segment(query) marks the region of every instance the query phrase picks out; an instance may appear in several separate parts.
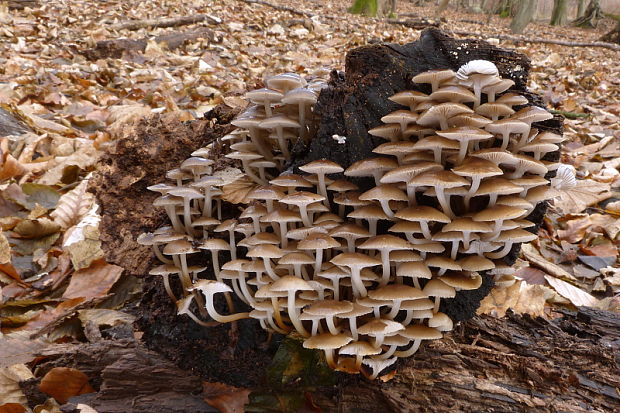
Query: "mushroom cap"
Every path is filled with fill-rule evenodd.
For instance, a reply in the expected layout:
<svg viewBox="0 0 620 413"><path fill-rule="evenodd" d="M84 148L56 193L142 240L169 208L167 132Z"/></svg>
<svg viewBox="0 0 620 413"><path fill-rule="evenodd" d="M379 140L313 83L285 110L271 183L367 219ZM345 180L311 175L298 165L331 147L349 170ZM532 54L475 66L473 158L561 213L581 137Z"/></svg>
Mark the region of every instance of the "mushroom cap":
<svg viewBox="0 0 620 413"><path fill-rule="evenodd" d="M515 85L514 81L510 79L501 79L499 82L492 84L486 86L481 89L482 92L488 94L498 94L506 91L511 87Z"/></svg>
<svg viewBox="0 0 620 413"><path fill-rule="evenodd" d="M511 230L501 232L499 236L497 237L496 241L505 242L509 241L515 243L520 243L529 242L534 240L538 238L538 236L526 230L520 228L516 228Z"/></svg>
<svg viewBox="0 0 620 413"><path fill-rule="evenodd" d="M475 221L485 221L487 222L499 220L505 220L517 218L521 217L524 213L528 212L525 210L520 208L504 205L497 205L486 209L474 214L473 219Z"/></svg>
<svg viewBox="0 0 620 413"><path fill-rule="evenodd" d="M321 233L325 234L329 232L327 229L317 226L311 227L304 227L292 229L287 232L286 235L287 238L295 240L302 240L306 238L311 234L316 233Z"/></svg>
<svg viewBox="0 0 620 413"><path fill-rule="evenodd" d="M455 73L450 69L436 69L423 72L418 74L411 79L415 83L431 83L435 82L440 83L453 79L455 77Z"/></svg>
<svg viewBox="0 0 620 413"><path fill-rule="evenodd" d="M351 223L347 223L334 228L330 230L329 235L333 237L341 237L345 238L349 237L358 238L364 238L372 236L367 229Z"/></svg>
<svg viewBox="0 0 620 413"><path fill-rule="evenodd" d="M445 313L441 312L436 312L432 318L428 320L428 325L429 327L438 329L440 331L451 331L453 328L453 322Z"/></svg>
<svg viewBox="0 0 620 413"><path fill-rule="evenodd" d="M492 138L493 136L492 134L484 130L478 128L465 126L455 127L451 128L441 131L436 131L437 135L453 140L460 142L468 142L484 140Z"/></svg>
<svg viewBox="0 0 620 413"><path fill-rule="evenodd" d="M451 222L450 218L442 212L433 207L425 206L415 206L413 207L409 207L399 210L395 215L397 218L409 221L429 221L446 223Z"/></svg>
<svg viewBox="0 0 620 413"><path fill-rule="evenodd" d="M499 76L499 72L496 65L490 61L484 60L472 60L467 63L461 66L457 71L456 76L459 80L463 80L468 78L471 74L482 74L495 76Z"/></svg>
<svg viewBox="0 0 620 413"><path fill-rule="evenodd" d="M274 292L290 292L299 291L314 290L310 284L306 281L300 278L293 276L284 276L271 283L270 290Z"/></svg>
<svg viewBox="0 0 620 413"><path fill-rule="evenodd" d="M503 178L492 178L484 181L480 184L479 188L474 195L487 195L492 194L505 195L517 193L521 192L523 188L507 179Z"/></svg>
<svg viewBox="0 0 620 413"><path fill-rule="evenodd" d="M353 207L366 205L370 204L370 202L359 198L361 194L355 191L348 191L346 192L340 193L334 196L333 200L337 205L353 206Z"/></svg>
<svg viewBox="0 0 620 413"><path fill-rule="evenodd" d="M338 354L348 355L365 356L378 354L382 352L381 348L375 348L369 343L365 341L357 341L350 343L339 349Z"/></svg>
<svg viewBox="0 0 620 413"><path fill-rule="evenodd" d="M304 165L299 167L299 169L305 172L309 173L322 174L326 174L339 173L345 171L341 166L334 162L326 159L319 159L321 160L316 160Z"/></svg>
<svg viewBox="0 0 620 413"><path fill-rule="evenodd" d="M471 156L491 161L497 165L502 164L512 165L516 164L516 159L514 155L506 150L502 150L498 148L487 148L475 152L471 154Z"/></svg>
<svg viewBox="0 0 620 413"><path fill-rule="evenodd" d="M299 175L295 174L283 174L269 181L270 184L281 187L312 187L313 185L303 177Z"/></svg>
<svg viewBox="0 0 620 413"><path fill-rule="evenodd" d="M382 124L369 130L368 129L368 134L386 139L391 141L397 139L401 134L401 126L398 124Z"/></svg>
<svg viewBox="0 0 620 413"><path fill-rule="evenodd" d="M399 334L412 340L426 340L439 339L443 336L440 331L434 328L429 327L422 325L416 324L409 326L399 333Z"/></svg>
<svg viewBox="0 0 620 413"><path fill-rule="evenodd" d="M239 243L243 242L246 246L253 246L267 244L276 245L280 243L280 238L276 234L272 233L264 232L253 234L253 235L244 239Z"/></svg>
<svg viewBox="0 0 620 413"><path fill-rule="evenodd" d="M407 201L408 199L406 194L395 185L387 184L383 184L375 187L363 193L358 198L363 201L370 201L374 200L381 201Z"/></svg>
<svg viewBox="0 0 620 413"><path fill-rule="evenodd" d="M459 272L451 272L444 275L440 278L441 281L448 285L457 289L466 290L472 290L477 289L481 286L482 282L482 277L476 272L471 273L469 274L460 270ZM472 257L478 257L477 255Z"/></svg>
<svg viewBox="0 0 620 413"><path fill-rule="evenodd" d="M168 193L170 195L185 198L192 199L203 198L204 196L202 193L192 188L186 187L176 187L176 188L169 190Z"/></svg>
<svg viewBox="0 0 620 413"><path fill-rule="evenodd" d="M202 249L206 249L214 251L225 250L231 250L231 245L227 242L221 239L217 238L210 238L206 240L205 240L200 244L199 248Z"/></svg>
<svg viewBox="0 0 620 413"><path fill-rule="evenodd" d="M263 89L258 89L247 92L244 97L249 100L253 103L262 103L265 101L272 102L276 102L282 100L283 94L279 91L266 88L261 88Z"/></svg>
<svg viewBox="0 0 620 413"><path fill-rule="evenodd" d="M420 298L422 299L408 300L401 303L401 308L404 310L411 310L415 311L426 310L430 310L434 308L434 303L430 299L426 298ZM427 318L426 316L422 318Z"/></svg>
<svg viewBox="0 0 620 413"><path fill-rule="evenodd" d="M355 177L373 176L373 173L392 169L398 167L398 163L394 159L385 157L374 157L361 160L355 162L344 171L344 176Z"/></svg>
<svg viewBox="0 0 620 413"><path fill-rule="evenodd" d="M410 242L396 236L385 234L371 237L358 246L358 248L363 249L393 250L399 249L404 250L410 249L413 246Z"/></svg>
<svg viewBox="0 0 620 413"><path fill-rule="evenodd" d="M493 176L502 175L504 171L492 162L484 159L473 157L467 157L461 165L452 169L455 174L462 176L473 177L475 176L485 178Z"/></svg>
<svg viewBox="0 0 620 413"><path fill-rule="evenodd" d="M444 102L446 101L459 103L468 102L475 102L475 95L468 89L462 86L450 85L452 86L445 86L438 89L429 96L433 100L439 102Z"/></svg>
<svg viewBox="0 0 620 413"><path fill-rule="evenodd" d="M391 226L388 230L389 232L402 233L423 233L420 223L416 221L398 221Z"/></svg>
<svg viewBox="0 0 620 413"><path fill-rule="evenodd" d="M335 181L329 185L328 185L326 189L331 191L338 192L352 191L356 191L360 188L357 185L345 179L341 179Z"/></svg>
<svg viewBox="0 0 620 413"><path fill-rule="evenodd" d="M349 311L345 313L340 313L336 315L336 317L341 318L356 318L370 313L373 311L371 306L366 306L362 305L357 302L353 302L353 308Z"/></svg>
<svg viewBox="0 0 620 413"><path fill-rule="evenodd" d="M344 220L337 215L333 213L329 212L325 212L319 216L315 219L314 220L314 224L320 224L328 222L332 222L338 224L342 223Z"/></svg>
<svg viewBox="0 0 620 413"><path fill-rule="evenodd" d="M419 278L428 279L432 278L432 274L426 263L422 261L413 261L411 262L404 262L397 267L396 271L396 275L402 277L412 277Z"/></svg>
<svg viewBox="0 0 620 413"><path fill-rule="evenodd" d="M314 258L304 253L300 252L291 252L283 256L278 260L278 264L283 265L306 264L314 264Z"/></svg>
<svg viewBox="0 0 620 413"><path fill-rule="evenodd" d="M460 218L456 218L449 223L444 226L441 231L444 232L458 231L459 232L471 232L484 233L492 231L492 226L484 222L479 221L475 221L470 217L462 217Z"/></svg>
<svg viewBox="0 0 620 413"><path fill-rule="evenodd" d="M166 245L163 250L163 254L168 255L178 255L198 252L198 250L194 248L190 242L186 240L180 239L171 242Z"/></svg>
<svg viewBox="0 0 620 413"><path fill-rule="evenodd" d="M390 252L390 261L394 263L403 263L417 261L423 261L419 254L409 250L397 250ZM415 223L407 222L410 224L417 224Z"/></svg>
<svg viewBox="0 0 620 413"><path fill-rule="evenodd" d="M422 92L416 91L402 91L388 98L390 100L396 103L406 106L411 106L412 103L417 103L431 99L428 95Z"/></svg>
<svg viewBox="0 0 620 413"><path fill-rule="evenodd" d="M489 124L493 123L492 120L480 115L476 113L467 113L463 114L457 115L448 119L448 125L451 127L459 127L463 126L468 127L482 128Z"/></svg>
<svg viewBox="0 0 620 413"><path fill-rule="evenodd" d="M315 193L304 191L299 191L291 194L285 195L279 202L289 205L308 205L317 202L321 202L326 198L323 196Z"/></svg>
<svg viewBox="0 0 620 413"><path fill-rule="evenodd" d="M528 124L517 119L509 118L498 120L488 124L484 128L488 131L495 134L514 133L525 133L531 128Z"/></svg>
<svg viewBox="0 0 620 413"><path fill-rule="evenodd" d="M512 106L525 105L529 103L528 99L522 96L515 93L505 93L505 94L496 99L496 102L505 104L509 106Z"/></svg>
<svg viewBox="0 0 620 413"><path fill-rule="evenodd" d="M409 123L413 123L418 119L418 114L407 110L397 110L382 117L381 121L385 123L396 123L400 124L403 123L407 124Z"/></svg>
<svg viewBox="0 0 620 413"><path fill-rule="evenodd" d="M304 308L304 313L326 317L324 316L333 316L339 314L346 313L352 311L354 307L352 303L348 301L322 300L314 303L305 309Z"/></svg>
<svg viewBox="0 0 620 413"><path fill-rule="evenodd" d="M261 258L265 259L276 258L280 258L286 253L276 245L270 244L259 244L250 249L246 255L251 258Z"/></svg>
<svg viewBox="0 0 620 413"><path fill-rule="evenodd" d="M463 104L459 103L448 102L433 106L427 110L418 118L417 123L418 125L427 126L437 125L440 119L446 119L464 113L473 113L473 110Z"/></svg>
<svg viewBox="0 0 620 413"><path fill-rule="evenodd" d="M471 272L489 270L495 268L494 262L482 256L476 255L471 255L466 257L459 260L458 262L461 266L464 271L473 271Z"/></svg>
<svg viewBox="0 0 620 413"><path fill-rule="evenodd" d="M259 127L265 129L288 128L298 128L302 126L297 121L286 116L287 115L279 114L265 119L260 122Z"/></svg>
<svg viewBox="0 0 620 413"><path fill-rule="evenodd" d="M356 267L366 267L380 265L382 264L381 261L373 257L369 257L368 255L359 253L341 253L330 260L330 262L334 264L339 266Z"/></svg>
<svg viewBox="0 0 620 413"><path fill-rule="evenodd" d="M374 148L373 151L375 153L385 155L395 155L393 156L403 155L414 151L413 147L415 143L410 141L399 141L395 142L389 142L383 143Z"/></svg>
<svg viewBox="0 0 620 413"><path fill-rule="evenodd" d="M234 291L226 284L222 282L218 281L203 279L201 279L195 282L194 282L192 287L187 290L191 291L200 290L203 294L208 295L217 293L228 292Z"/></svg>
<svg viewBox="0 0 620 413"><path fill-rule="evenodd" d="M264 83L271 89L276 89L282 91L284 91L304 86L307 85L305 79L298 74L294 73L282 73L266 78Z"/></svg>
<svg viewBox="0 0 620 413"><path fill-rule="evenodd" d="M516 112L510 107L502 103L493 102L495 103L485 103L481 105L476 108L476 113L490 118L493 117L503 117L510 116Z"/></svg>
<svg viewBox="0 0 620 413"><path fill-rule="evenodd" d="M386 301L403 300L413 300L427 297L420 289L402 284L390 284L368 292L368 296L374 299Z"/></svg>
<svg viewBox="0 0 620 413"><path fill-rule="evenodd" d="M389 219L385 213L382 208L375 205L367 205L353 210L351 213L347 214L347 218L360 219L376 219L387 220Z"/></svg>
<svg viewBox="0 0 620 413"><path fill-rule="evenodd" d="M213 165L215 161L207 159L200 157L193 156L186 159L181 163L180 168L182 170L191 170L195 168L204 168Z"/></svg>
<svg viewBox="0 0 620 413"><path fill-rule="evenodd" d="M282 222L286 223L291 222L301 222L302 220L298 212L282 208L278 208L260 218L260 222Z"/></svg>
<svg viewBox="0 0 620 413"><path fill-rule="evenodd" d="M448 257L442 256L432 256L427 258L425 262L430 267L436 267L442 269L457 271L462 270L461 266L455 261Z"/></svg>
<svg viewBox="0 0 620 413"><path fill-rule="evenodd" d="M341 246L340 242L339 242L329 235L322 233L314 233L309 235L303 240L299 241L297 248L299 249L306 250L323 249L336 248Z"/></svg>
<svg viewBox="0 0 620 413"><path fill-rule="evenodd" d="M164 275L180 273L181 269L171 264L162 264L164 265L159 265L153 268L149 271L149 275Z"/></svg>
<svg viewBox="0 0 620 413"><path fill-rule="evenodd" d="M390 335L403 330L406 328L400 323L392 320L382 319L373 319L365 324L358 328L358 332L361 334L372 336Z"/></svg>
<svg viewBox="0 0 620 413"><path fill-rule="evenodd" d="M449 139L445 137L436 135L433 135L422 138L415 143L414 147L416 151L425 150L432 150L438 147L443 149L447 149L458 150L460 145L454 140Z"/></svg>
<svg viewBox="0 0 620 413"><path fill-rule="evenodd" d="M318 99L318 96L316 92L310 89L301 87L298 87L287 91L281 101L285 104L297 104L301 103L311 105L316 103Z"/></svg>
<svg viewBox="0 0 620 413"><path fill-rule="evenodd" d="M334 335L327 333L322 333L304 340L303 345L304 348L326 350L331 350L342 347L349 343L353 340L349 335L343 334Z"/></svg>
<svg viewBox="0 0 620 413"><path fill-rule="evenodd" d="M412 185L427 186L432 186L436 188L452 188L469 185L469 181L453 172L446 170L439 171L429 171L414 177L409 180L408 184Z"/></svg>
<svg viewBox="0 0 620 413"><path fill-rule="evenodd" d="M430 279L426 284L423 289L423 291L427 296L445 298L453 298L456 294L456 290L442 281L438 279Z"/></svg>
<svg viewBox="0 0 620 413"><path fill-rule="evenodd" d="M553 115L546 110L540 107L536 106L527 106L514 114L511 118L517 119L526 123L531 124L535 122L543 121L548 120L553 118Z"/></svg>

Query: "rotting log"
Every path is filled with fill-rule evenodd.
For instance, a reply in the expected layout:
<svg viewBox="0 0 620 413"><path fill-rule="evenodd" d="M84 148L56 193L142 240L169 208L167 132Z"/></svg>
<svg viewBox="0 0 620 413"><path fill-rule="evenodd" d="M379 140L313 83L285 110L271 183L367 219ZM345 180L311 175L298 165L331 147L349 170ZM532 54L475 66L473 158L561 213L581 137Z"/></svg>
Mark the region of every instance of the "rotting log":
<svg viewBox="0 0 620 413"><path fill-rule="evenodd" d="M196 41L201 38L213 41L214 37L213 32L207 28L199 28L201 29L183 32L176 32L151 38L133 39L115 39L98 41L93 49L81 50L79 52L91 60L110 58L121 58L124 54L144 52L150 40L162 45L169 50L173 50L180 47L188 42Z"/></svg>
<svg viewBox="0 0 620 413"><path fill-rule="evenodd" d="M358 377L337 373L337 386L304 388L294 383L282 383L289 393L309 392L314 404L326 413L395 412L561 412L611 412L620 409L620 314L580 307L577 312L565 311L552 321L509 313L504 319L480 316L461 324L442 340L427 342L415 357L400 361L391 380L385 383L378 380L372 383ZM148 350L131 338L119 341L104 340L78 345L59 345L42 351L38 367L39 377L54 367L69 366L84 372L97 392L74 397L63 408L63 412L73 412L72 407L80 403L88 404L100 412L210 412L215 411L200 399L201 379L188 371L189 367L179 369L156 353ZM31 405L46 398L37 389L37 379L22 383ZM251 401L268 391L277 395L282 389L261 389L253 380L246 380L245 386L254 390ZM253 363L250 367L242 364L232 374L241 382L243 373L261 367L265 370L267 365ZM214 358L228 359L231 349L224 346L215 352ZM203 351L198 340L191 351ZM216 378L208 374L201 378L216 382ZM179 326L191 322L179 321ZM191 350L180 348L178 352Z"/></svg>

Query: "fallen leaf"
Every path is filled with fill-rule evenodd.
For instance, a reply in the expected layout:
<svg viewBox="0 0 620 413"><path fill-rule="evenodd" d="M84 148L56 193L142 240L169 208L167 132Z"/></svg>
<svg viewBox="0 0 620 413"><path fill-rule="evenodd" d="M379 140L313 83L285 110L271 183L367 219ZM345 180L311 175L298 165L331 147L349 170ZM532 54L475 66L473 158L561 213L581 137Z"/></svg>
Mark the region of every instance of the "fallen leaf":
<svg viewBox="0 0 620 413"><path fill-rule="evenodd" d="M560 279L547 275L545 278L549 285L562 296L569 300L573 304L576 306L586 306L590 307L594 306L599 302L596 298L584 291Z"/></svg>
<svg viewBox="0 0 620 413"><path fill-rule="evenodd" d="M78 224L68 229L64 236L63 249L69 253L74 267L77 270L89 267L93 261L103 258L104 254L99 237L100 233L98 228L101 217L98 213L98 204L93 204L91 208L82 218Z"/></svg>
<svg viewBox="0 0 620 413"><path fill-rule="evenodd" d="M11 262L11 249L8 241L0 228L0 264L7 264Z"/></svg>
<svg viewBox="0 0 620 413"><path fill-rule="evenodd" d="M76 369L64 367L55 367L48 372L41 380L39 387L40 391L51 396L62 404L67 403L68 399L71 397L83 394L95 392L88 382L88 377L83 373Z"/></svg>
<svg viewBox="0 0 620 413"><path fill-rule="evenodd" d="M69 285L63 294L63 298L74 298L83 297L87 299L95 297L100 297L106 295L110 289L120 277L123 271L122 267L115 265L109 264L103 261L95 262L88 268L77 271L72 275Z"/></svg>
<svg viewBox="0 0 620 413"><path fill-rule="evenodd" d="M244 406L249 403L249 398L250 390L231 386L226 384L220 383L203 382L203 396L205 401L211 406L217 409L222 413L242 413L245 411Z"/></svg>
<svg viewBox="0 0 620 413"><path fill-rule="evenodd" d="M514 275L524 281L528 284L535 285L545 285L545 278L546 273L538 269L534 268L527 266L529 267L524 267L516 271Z"/></svg>
<svg viewBox="0 0 620 413"><path fill-rule="evenodd" d="M585 180L578 180L576 185L572 188L560 191L561 195L553 201L553 206L560 214L580 213L588 207L609 198L613 194L610 192L611 185L607 183L600 183L590 179Z"/></svg>
<svg viewBox="0 0 620 413"><path fill-rule="evenodd" d="M94 197L91 193L87 192L88 183L88 179L85 179L72 190L60 197L56 209L50 214L56 223L65 229L77 224L91 209L94 202Z"/></svg>
<svg viewBox="0 0 620 413"><path fill-rule="evenodd" d="M578 258L585 264L598 271L603 268L613 265L616 261L616 256L609 257L589 256L583 255L579 255Z"/></svg>
<svg viewBox="0 0 620 413"><path fill-rule="evenodd" d="M26 183L21 186L23 191L27 196L27 209L33 209L37 203L38 204L47 209L51 209L55 208L60 197L60 193L50 186L33 183Z"/></svg>
<svg viewBox="0 0 620 413"><path fill-rule="evenodd" d="M34 377L29 368L23 364L14 364L9 367L0 368L0 403L3 404L14 403L26 405L27 400L19 385L19 382L27 380Z"/></svg>
<svg viewBox="0 0 620 413"><path fill-rule="evenodd" d="M60 225L46 218L34 219L36 220L27 219L23 220L18 224L17 224L13 230L22 237L28 239L38 239L55 233L60 230Z"/></svg>
<svg viewBox="0 0 620 413"><path fill-rule="evenodd" d="M483 299L476 314L489 314L496 317L504 317L508 308L518 314L528 314L534 316L544 316L544 309L548 294L546 292L544 287L540 285L529 285L525 282L519 280L509 287L501 289L496 288L492 289L491 293Z"/></svg>
<svg viewBox="0 0 620 413"><path fill-rule="evenodd" d="M95 323L98 326L113 326L124 323L129 324L134 323L135 317L129 314L119 311L107 309L85 309L83 310L78 310L78 317L84 327L89 322Z"/></svg>
<svg viewBox="0 0 620 413"><path fill-rule="evenodd" d="M533 265L541 269L548 274L552 275L556 277L575 281L574 276L569 273L559 266L546 260L536 249L533 245L528 243L529 244L523 244L521 250L523 257Z"/></svg>
<svg viewBox="0 0 620 413"><path fill-rule="evenodd" d="M32 361L35 357L36 353L42 349L47 347L50 344L42 340L31 340L26 336L18 338L11 338L14 336L18 336L18 334L6 335L0 338L0 368L8 367L17 363L26 363Z"/></svg>

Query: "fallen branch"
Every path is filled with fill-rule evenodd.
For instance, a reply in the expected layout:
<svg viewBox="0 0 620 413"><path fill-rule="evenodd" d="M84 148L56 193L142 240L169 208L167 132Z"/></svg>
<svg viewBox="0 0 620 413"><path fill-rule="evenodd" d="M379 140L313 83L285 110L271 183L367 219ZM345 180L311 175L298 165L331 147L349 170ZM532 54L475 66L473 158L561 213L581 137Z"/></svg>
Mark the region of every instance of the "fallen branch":
<svg viewBox="0 0 620 413"><path fill-rule="evenodd" d="M315 16L314 14L303 11L298 10L292 7L284 6L273 4L263 0L240 0L249 4L258 4L262 5L267 6L276 10L290 12L290 13L310 18Z"/></svg>
<svg viewBox="0 0 620 413"><path fill-rule="evenodd" d="M548 111L553 114L558 114L563 116L568 119L572 119L587 118L591 116L590 114L584 113L578 113L559 110L552 110L554 109Z"/></svg>
<svg viewBox="0 0 620 413"><path fill-rule="evenodd" d="M105 58L121 58L124 53L129 52L135 52L140 53L144 52L149 40L154 41L159 44L163 44L169 50L173 50L188 42L194 41L200 38L204 38L213 41L213 33L208 28L200 28L202 29L192 31L173 33L152 38L132 39L121 39L105 40L97 42L95 47L91 49L80 51L79 52L84 55L90 60L95 60Z"/></svg>
<svg viewBox="0 0 620 413"><path fill-rule="evenodd" d="M211 15L201 14L190 16L185 16L162 19L150 19L131 21L116 24L109 26L109 29L114 30L137 30L143 28L162 28L175 27L194 24L206 21L211 24L217 24L221 23L221 19Z"/></svg>
<svg viewBox="0 0 620 413"><path fill-rule="evenodd" d="M575 42L550 39L538 39L526 38L515 36L497 34L489 37L494 37L501 40L506 40L516 42L550 44L572 47L597 47L620 51L620 45L603 42ZM480 36L480 33L460 31L451 31L451 34L465 36Z"/></svg>
<svg viewBox="0 0 620 413"><path fill-rule="evenodd" d="M418 30L421 30L428 27L439 27L440 23L440 20L430 20L422 18L420 19L409 19L405 20L391 19L387 19L387 23L397 25L402 25L406 27Z"/></svg>

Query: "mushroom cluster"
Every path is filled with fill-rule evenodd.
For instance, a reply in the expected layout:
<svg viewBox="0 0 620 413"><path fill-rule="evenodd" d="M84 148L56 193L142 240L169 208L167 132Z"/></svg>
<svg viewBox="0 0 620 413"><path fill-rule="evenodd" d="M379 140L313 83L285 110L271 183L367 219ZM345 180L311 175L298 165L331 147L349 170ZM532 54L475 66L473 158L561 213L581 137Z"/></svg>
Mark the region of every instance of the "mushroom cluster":
<svg viewBox="0 0 620 413"><path fill-rule="evenodd" d="M495 277L496 284L507 286L514 282L511 270L502 260L515 245L537 237L526 229L534 224L526 219L538 203L556 196L546 175L558 165L544 159L547 153L557 151L561 136L536 129L532 124L553 117L544 108L528 105L527 98L506 91L515 83L501 78L495 65L487 61L472 61L457 70L432 70L413 77L415 85L430 84L431 94L413 90L400 92L389 98L404 107L381 118L384 123L368 132L387 141L374 149L376 156L343 167L327 159L316 160L299 167L299 173L282 173L294 141L312 139L312 108L323 81L306 82L298 76L286 73L266 80L267 88L246 94L252 105L232 123L241 128L222 139L226 144L225 157L236 162L237 169L229 166L214 170L213 147L201 148L167 177L175 182L149 187L162 194L154 204L165 208L172 225L141 236L138 242L151 246L163 264L153 269L150 274L161 275L167 292L177 304L178 314L186 314L202 326L254 317L267 331L285 334L295 331L303 338L305 347L323 350L328 363L333 369L375 377L398 358L414 355L423 340L438 339L453 327L453 321L439 309L443 299L454 298L459 291L480 288L483 271ZM176 296L170 284L170 275L179 277L184 296ZM229 314L219 312L213 302L220 296L226 300ZM249 312L236 313L233 295L248 306ZM187 264L206 261L201 253L210 257L211 267ZM200 314L190 311L193 300ZM238 205L234 208L223 208L221 203Z"/></svg>

